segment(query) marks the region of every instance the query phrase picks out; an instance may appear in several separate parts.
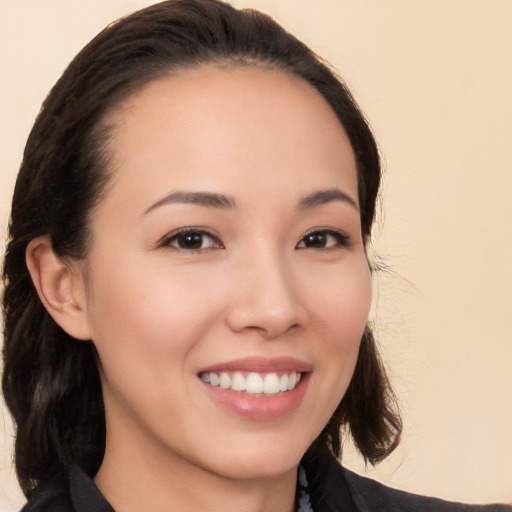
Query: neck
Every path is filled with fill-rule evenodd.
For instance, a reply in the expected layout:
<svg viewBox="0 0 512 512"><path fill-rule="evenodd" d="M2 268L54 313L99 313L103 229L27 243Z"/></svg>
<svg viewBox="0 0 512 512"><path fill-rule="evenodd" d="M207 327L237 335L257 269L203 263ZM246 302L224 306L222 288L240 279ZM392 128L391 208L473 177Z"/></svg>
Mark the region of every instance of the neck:
<svg viewBox="0 0 512 512"><path fill-rule="evenodd" d="M244 510L244 512L293 512L295 508L295 499L297 476L297 467L292 468L283 474L240 479L223 476L191 462L181 460L172 454L165 453L165 449L153 450L137 450L137 444L132 444L130 451L118 450L107 441L107 447L102 465L95 479L95 483L117 512L128 512L142 510L151 510L162 512L177 510L184 512L201 510L209 512L224 512L228 510Z"/></svg>

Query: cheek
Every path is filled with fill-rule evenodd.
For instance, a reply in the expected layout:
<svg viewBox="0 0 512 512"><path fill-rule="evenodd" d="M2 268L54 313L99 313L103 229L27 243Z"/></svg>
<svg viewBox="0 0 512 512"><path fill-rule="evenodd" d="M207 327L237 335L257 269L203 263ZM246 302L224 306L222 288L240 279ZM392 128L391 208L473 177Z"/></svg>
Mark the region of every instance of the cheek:
<svg viewBox="0 0 512 512"><path fill-rule="evenodd" d="M316 312L313 321L318 322L317 328L319 343L318 349L323 351L324 356L317 359L320 363L317 368L326 378L333 391L332 398L335 407L346 390L353 374L357 360L361 339L367 324L370 309L372 292L371 275L366 260L362 259L347 267L343 272L335 273L323 282L322 291L315 294L311 299Z"/></svg>
<svg viewBox="0 0 512 512"><path fill-rule="evenodd" d="M194 399L189 385L195 353L200 352L207 331L215 327L222 311L221 300L217 300L218 292L215 287L206 287L205 277L199 272L178 271L168 266L148 265L132 256L129 261L117 260L113 265L107 265L105 260L93 267L95 271L91 278L90 317L93 340L98 352L102 377L104 398L111 415L111 421L128 417L148 430L155 411L159 411L159 425L171 424L178 428L181 420L175 416L175 408L169 407L170 403L187 403Z"/></svg>
<svg viewBox="0 0 512 512"><path fill-rule="evenodd" d="M354 340L359 340L366 325L370 309L372 297L372 291L371 274L366 259L360 258L355 260L338 272L333 271L327 274L313 274L310 278L315 284L314 293L309 292L311 296L310 303L316 313L315 317L321 322L325 329L332 333L337 332L341 340L350 343Z"/></svg>
<svg viewBox="0 0 512 512"><path fill-rule="evenodd" d="M105 261L94 266L95 272L91 277L91 288L94 292L89 301L89 320L94 342L105 370L109 367L116 372L116 366L123 367L135 372L144 371L144 361L148 367L168 366L170 360L178 360L195 348L195 344L220 316L221 310L219 293L210 276L209 287L200 272L177 271L164 265L152 267L152 271L142 270L149 266L133 257L130 261L117 261L111 266Z"/></svg>

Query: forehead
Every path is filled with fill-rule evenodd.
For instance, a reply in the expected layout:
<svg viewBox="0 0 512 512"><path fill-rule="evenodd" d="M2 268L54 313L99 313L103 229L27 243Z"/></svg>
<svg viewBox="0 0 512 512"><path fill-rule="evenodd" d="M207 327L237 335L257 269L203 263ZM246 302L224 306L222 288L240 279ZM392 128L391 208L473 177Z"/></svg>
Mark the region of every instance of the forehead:
<svg viewBox="0 0 512 512"><path fill-rule="evenodd" d="M270 194L269 179L276 191L286 188L332 188L334 179L343 188L357 191L357 176L354 155L349 141L341 124L333 111L317 90L300 78L282 71L251 66L225 67L206 65L153 81L122 104L115 115L114 147L117 182L137 188L139 197L164 190L197 187L203 189L236 188L237 183L246 190ZM310 190L296 190L301 194Z"/></svg>

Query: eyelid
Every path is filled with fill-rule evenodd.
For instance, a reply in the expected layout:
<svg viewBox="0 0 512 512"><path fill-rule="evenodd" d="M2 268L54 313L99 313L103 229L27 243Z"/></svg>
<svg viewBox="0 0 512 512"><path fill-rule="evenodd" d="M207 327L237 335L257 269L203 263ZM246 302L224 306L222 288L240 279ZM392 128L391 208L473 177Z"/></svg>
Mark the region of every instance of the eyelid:
<svg viewBox="0 0 512 512"><path fill-rule="evenodd" d="M177 228L168 233L158 240L156 244L156 248L169 248L178 252L195 253L205 252L209 250L224 248L224 244L222 242L219 235L213 231L207 228L199 226L188 226ZM189 233L205 235L214 240L220 247L207 248L203 249L186 249L172 246L171 242L181 236L187 235Z"/></svg>
<svg viewBox="0 0 512 512"><path fill-rule="evenodd" d="M351 239L349 235L342 230L330 227L316 227L309 230L303 235L299 241L296 246L297 249L309 249L319 251L327 251L340 248L345 248L351 246ZM334 246L321 248L307 247L299 247L299 244L308 236L317 233L326 234L335 237L338 243Z"/></svg>

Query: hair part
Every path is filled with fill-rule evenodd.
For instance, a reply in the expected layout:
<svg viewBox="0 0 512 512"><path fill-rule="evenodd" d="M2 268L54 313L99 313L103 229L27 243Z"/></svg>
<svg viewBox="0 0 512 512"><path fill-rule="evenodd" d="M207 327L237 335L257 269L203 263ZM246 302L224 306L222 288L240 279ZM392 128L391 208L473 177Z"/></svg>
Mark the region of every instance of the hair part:
<svg viewBox="0 0 512 512"><path fill-rule="evenodd" d="M38 297L25 262L25 252L29 242L40 235L50 235L55 253L64 258L83 259L87 253L89 237L88 222L90 213L108 188L111 176L115 130L109 116L122 101L152 81L177 71L205 64L264 66L285 71L301 78L313 86L329 104L347 133L356 157L362 232L365 243L370 239L381 175L379 154L368 124L346 86L308 47L287 32L268 16L253 10L238 10L218 0L169 0L146 8L111 24L93 39L74 59L45 99L27 142L13 197L8 243L3 267L4 367L2 386L5 399L17 426L15 446L16 469L22 489L26 494L40 481L73 464L80 465L89 475L95 475L101 463L105 447L105 416L95 348L91 341L79 341L66 334L51 318ZM371 333L368 327L364 335L354 376L345 396L317 441L329 447L334 454L341 456L341 430L343 426L349 429L358 448L367 461L376 463L390 453L398 443L401 425L394 398Z"/></svg>

